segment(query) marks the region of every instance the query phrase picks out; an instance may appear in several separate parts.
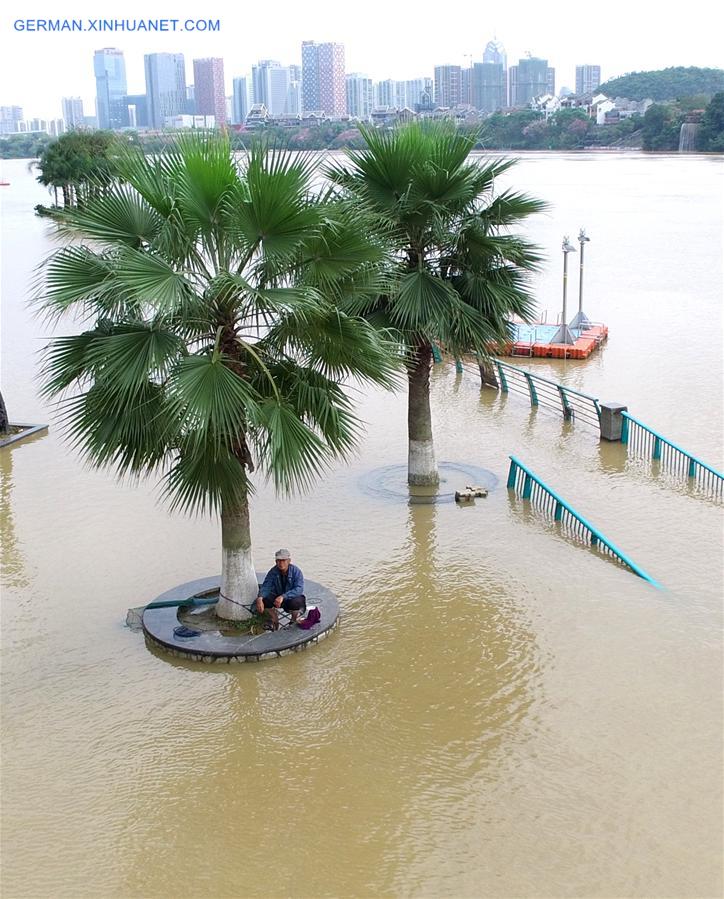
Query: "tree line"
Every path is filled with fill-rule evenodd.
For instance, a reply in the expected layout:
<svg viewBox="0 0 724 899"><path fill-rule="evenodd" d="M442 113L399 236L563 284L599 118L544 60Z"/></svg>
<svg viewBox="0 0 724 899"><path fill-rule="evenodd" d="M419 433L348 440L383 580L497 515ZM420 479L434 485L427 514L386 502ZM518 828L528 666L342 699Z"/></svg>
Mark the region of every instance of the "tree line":
<svg viewBox="0 0 724 899"><path fill-rule="evenodd" d="M609 97L622 97L639 101L647 98L656 101L670 101L703 94L708 100L716 93L724 91L724 70L716 68L678 67L671 67L662 70L646 71L630 73L608 81L601 85L597 90Z"/></svg>

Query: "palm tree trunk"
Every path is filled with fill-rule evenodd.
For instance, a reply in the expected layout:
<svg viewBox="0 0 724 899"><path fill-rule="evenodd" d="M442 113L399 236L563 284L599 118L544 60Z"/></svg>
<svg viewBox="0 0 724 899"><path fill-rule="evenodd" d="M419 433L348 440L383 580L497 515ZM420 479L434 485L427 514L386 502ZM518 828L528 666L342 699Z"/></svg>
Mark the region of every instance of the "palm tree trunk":
<svg viewBox="0 0 724 899"><path fill-rule="evenodd" d="M435 457L433 441L430 405L430 375L432 352L431 346L427 343L416 347L412 360L408 366L408 484L416 486L433 486L439 484L439 477Z"/></svg>
<svg viewBox="0 0 724 899"><path fill-rule="evenodd" d="M221 596L216 606L216 612L219 617L229 620L243 620L249 618L251 613L245 607L251 604L258 594L258 585L252 557L248 500L246 496L238 505L232 508L223 505L221 513L222 537L222 563Z"/></svg>

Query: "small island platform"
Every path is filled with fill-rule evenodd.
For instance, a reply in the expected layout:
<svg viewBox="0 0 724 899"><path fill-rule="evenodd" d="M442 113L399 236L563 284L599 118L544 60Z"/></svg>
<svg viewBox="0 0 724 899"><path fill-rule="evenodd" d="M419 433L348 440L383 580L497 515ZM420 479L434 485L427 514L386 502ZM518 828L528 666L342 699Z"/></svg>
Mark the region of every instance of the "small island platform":
<svg viewBox="0 0 724 899"><path fill-rule="evenodd" d="M231 663L256 662L279 657L307 649L327 637L339 624L339 606L336 596L324 586L305 578L307 608L316 606L321 614L321 621L306 631L293 624L278 630L250 633L237 631L233 622L226 624L215 617L212 605L178 604L193 597L206 596L219 587L220 579L218 575L184 583L160 595L143 611L142 626L147 643L177 657L205 663Z"/></svg>
<svg viewBox="0 0 724 899"><path fill-rule="evenodd" d="M568 344L551 342L559 329L559 325L545 322L531 324L513 323L514 333L513 339L502 348L501 355L531 357L552 358L587 359L608 337L608 328L606 324L587 322L581 326L568 327L575 342Z"/></svg>

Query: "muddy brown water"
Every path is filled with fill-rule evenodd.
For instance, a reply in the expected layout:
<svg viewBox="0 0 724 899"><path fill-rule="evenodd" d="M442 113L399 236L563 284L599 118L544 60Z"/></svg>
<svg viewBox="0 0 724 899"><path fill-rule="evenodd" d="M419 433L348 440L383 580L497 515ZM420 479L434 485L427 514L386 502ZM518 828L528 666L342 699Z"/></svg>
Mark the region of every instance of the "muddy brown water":
<svg viewBox="0 0 724 899"><path fill-rule="evenodd" d="M362 475L405 460L405 397L370 391L358 396L367 431L357 458L334 469L307 498L279 500L261 483L253 502L255 562L262 569L282 544L307 574L339 594L343 617L339 631L313 651L268 663L230 668L183 663L151 651L124 624L125 612L179 583L216 572L221 551L216 523L168 515L151 484L118 484L106 473L88 470L54 430L0 454L2 550L2 893L4 897L398 896L591 897L714 897L722 894L722 507L664 473L627 459L620 445L601 445L593 429L488 390L447 366L433 375L433 413L439 458L476 465L497 475L499 486L467 508L383 500L360 489ZM552 210L529 224L550 258L535 286L543 310L560 304L562 235L587 227L585 311L610 325L610 342L588 362L532 362L535 371L606 400L625 402L633 413L720 469L722 464L722 160L711 157L531 154L516 168L515 184L552 202ZM20 160L3 165L3 229L2 386L12 420L49 421L34 380L37 356L49 329L25 307L27 282L52 243L47 224L30 213L46 196ZM566 538L505 490L509 453L517 454L667 589L661 591ZM568 309L577 303L576 264Z"/></svg>

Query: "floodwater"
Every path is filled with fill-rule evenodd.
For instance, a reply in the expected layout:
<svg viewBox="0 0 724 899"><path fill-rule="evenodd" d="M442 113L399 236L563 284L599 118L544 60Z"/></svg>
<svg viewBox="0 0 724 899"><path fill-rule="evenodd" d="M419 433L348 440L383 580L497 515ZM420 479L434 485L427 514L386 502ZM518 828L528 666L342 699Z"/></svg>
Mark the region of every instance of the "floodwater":
<svg viewBox="0 0 724 899"><path fill-rule="evenodd" d="M499 485L471 508L417 504L368 494L359 481L373 469L406 461L405 396L370 392L358 397L368 427L357 459L336 469L305 499L279 500L261 483L252 504L256 567L266 567L278 545L290 546L302 570L338 593L344 619L337 633L309 652L260 665L205 667L153 653L123 624L127 608L149 601L170 586L218 571L221 538L215 522L172 516L158 504L154 484L117 484L109 474L87 470L56 432L0 453L2 504L2 892L4 897L719 897L722 893L722 521L720 504L642 462L627 461L621 445L600 445L594 429L489 390L449 366L433 373L433 409L438 458L486 468ZM550 318L560 305L562 235L587 228L585 312L610 326L610 342L587 362L531 361L535 371L603 399L626 403L632 413L716 467L722 468L722 158L685 156L526 154L509 179L553 205L529 227L550 258L535 288ZM48 332L23 305L33 269L52 246L48 224L32 216L32 206L46 198L20 160L4 164L3 213L3 389L12 420L53 421L36 390L36 355ZM663 592L563 536L504 488L510 453L518 456L665 587ZM577 256L573 256L569 311L577 305Z"/></svg>

